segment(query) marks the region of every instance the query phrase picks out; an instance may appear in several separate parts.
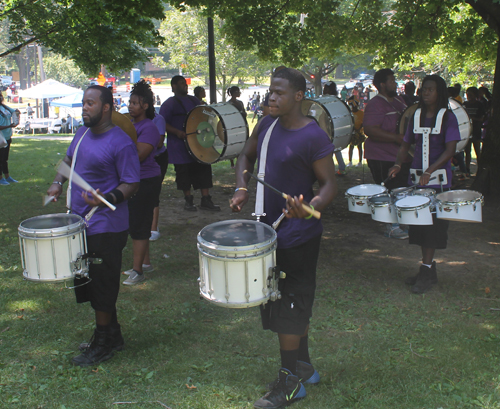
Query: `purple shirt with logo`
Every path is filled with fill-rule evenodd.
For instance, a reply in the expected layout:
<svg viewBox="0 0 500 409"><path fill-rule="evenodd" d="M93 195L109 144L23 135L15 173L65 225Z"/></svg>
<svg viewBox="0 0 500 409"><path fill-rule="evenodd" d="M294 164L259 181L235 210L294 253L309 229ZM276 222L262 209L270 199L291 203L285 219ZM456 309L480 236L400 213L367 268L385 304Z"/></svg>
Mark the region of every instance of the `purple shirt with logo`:
<svg viewBox="0 0 500 409"><path fill-rule="evenodd" d="M182 97L170 97L163 103L160 109L160 113L168 124L179 130L184 130L184 125L187 115L191 109L201 104L199 100L196 97L187 95ZM190 163L195 161L188 151L184 140L171 133L167 133L167 147L169 158L169 163L176 164L183 164Z"/></svg>
<svg viewBox="0 0 500 409"><path fill-rule="evenodd" d="M364 113L363 125L366 131L366 126L379 126L382 130L393 133L398 133L397 126L399 120L406 107L406 105L401 97L397 96L390 102L383 96L378 94L368 102L365 108ZM383 161L395 161L400 147L398 144L390 142L381 142L375 141L367 135L368 137L365 143L364 158Z"/></svg>
<svg viewBox="0 0 500 409"><path fill-rule="evenodd" d="M149 119L147 118L137 123L134 123L137 133L137 143L144 143L152 145L153 149L150 153L140 164L140 178L143 179L159 176L161 173L160 167L154 158L157 147L161 139L161 137L155 124Z"/></svg>
<svg viewBox="0 0 500 409"><path fill-rule="evenodd" d="M448 110L443 119L441 130L440 134L431 134L429 137L429 166L436 162L446 148L446 143L448 142L461 140L457 118L453 112ZM414 115L410 121L404 139L404 141L410 144L415 144L415 149L414 156L411 168L426 171L422 167L422 134L414 134ZM451 163L451 159L440 169L445 169L447 176L447 184L442 187L447 188L451 187L452 178ZM434 118L425 118L424 123L424 127L432 128L434 125ZM425 186L432 188L440 188L439 184L432 184ZM408 184L412 185L411 177Z"/></svg>
<svg viewBox="0 0 500 409"><path fill-rule="evenodd" d="M140 181L140 165L136 146L127 134L117 126L109 131L102 134L93 134L89 128L83 126L77 132L67 151L67 156L73 160L73 155L77 144L87 129L88 130L79 147L76 158L75 171L79 175L95 189L99 189L104 194L109 192L122 183L135 183ZM113 211L106 206L99 207L88 223L87 235L111 232L121 232L128 229L129 225L127 200L115 206L117 210ZM71 200L72 212L83 217L91 210L91 206L87 205L81 195L83 190L73 182L71 192Z"/></svg>
<svg viewBox="0 0 500 409"><path fill-rule="evenodd" d="M327 156L332 156L335 147L325 132L313 121L302 128L292 130L284 129L278 121L274 128L269 141L265 171L265 181L284 193L294 196L303 195L305 201L309 202L314 197L313 184L317 181L313 168L314 162ZM277 230L278 242L278 248L289 248L298 246L321 234L323 229L320 220L314 218L308 219L284 218ZM264 207L266 215L261 220L266 224L271 225L280 216L285 205L285 199L268 189L264 187ZM266 116L260 124L258 138L258 155L259 161L262 144L268 128L276 120L270 116Z"/></svg>

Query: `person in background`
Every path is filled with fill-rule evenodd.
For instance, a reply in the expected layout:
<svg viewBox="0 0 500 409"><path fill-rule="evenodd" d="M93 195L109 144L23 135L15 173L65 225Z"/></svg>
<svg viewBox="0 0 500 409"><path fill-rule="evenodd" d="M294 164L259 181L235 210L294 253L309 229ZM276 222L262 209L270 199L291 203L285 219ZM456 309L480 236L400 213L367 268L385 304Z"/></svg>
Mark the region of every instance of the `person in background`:
<svg viewBox="0 0 500 409"><path fill-rule="evenodd" d="M486 113L483 105L479 100L479 90L475 87L469 87L466 91L467 100L463 104L466 111L472 121L472 136L464 149L465 155L465 161L467 172L467 176L470 176L471 152L471 147L473 145L476 156L476 160L479 161L481 150L482 125L486 117Z"/></svg>
<svg viewBox="0 0 500 409"><path fill-rule="evenodd" d="M206 92L204 88L200 86L198 86L194 88L193 92L195 97L199 100L201 105L207 105L207 103L204 99L206 98Z"/></svg>
<svg viewBox="0 0 500 409"><path fill-rule="evenodd" d="M338 164L338 169L336 173L339 176L345 176L346 174L346 166L341 151L336 150L334 153ZM331 95L336 96L338 95L336 83L332 81L328 81L330 82L325 83L323 90L323 95Z"/></svg>
<svg viewBox="0 0 500 409"><path fill-rule="evenodd" d="M230 98L227 102L228 102L238 109L238 110L245 119L247 117L247 113L244 106L243 102L237 98L241 96L241 92L239 87L237 86L232 86L227 89L227 95L231 97Z"/></svg>
<svg viewBox="0 0 500 409"><path fill-rule="evenodd" d="M455 98L456 100L462 104L463 104L463 100L460 94L461 94L461 88L462 88L461 84L457 83L453 86L458 90L457 96Z"/></svg>
<svg viewBox="0 0 500 409"><path fill-rule="evenodd" d="M353 166L352 160L353 156L354 148L356 147L358 148L359 160L357 167L361 167L363 163L363 143L366 138L364 134L363 128L363 124L364 112L360 110L357 102L353 97L348 98L348 104L350 108L354 118L354 133L351 140L349 147L349 162L346 166Z"/></svg>
<svg viewBox="0 0 500 409"><path fill-rule="evenodd" d="M413 81L408 81L408 82L404 84L404 92L401 96L405 102L407 106L413 105L415 103L419 101L419 97L415 95L416 87Z"/></svg>
<svg viewBox="0 0 500 409"><path fill-rule="evenodd" d="M20 110L11 108L4 104L4 100L2 92L0 92L0 132L5 139L7 144L8 145L0 149L0 177L3 176L0 180L0 186L7 186L13 183L18 183L18 181L12 178L9 173L8 162L12 138L13 129L17 126L19 121L13 120L13 114L16 114L18 119L20 115Z"/></svg>

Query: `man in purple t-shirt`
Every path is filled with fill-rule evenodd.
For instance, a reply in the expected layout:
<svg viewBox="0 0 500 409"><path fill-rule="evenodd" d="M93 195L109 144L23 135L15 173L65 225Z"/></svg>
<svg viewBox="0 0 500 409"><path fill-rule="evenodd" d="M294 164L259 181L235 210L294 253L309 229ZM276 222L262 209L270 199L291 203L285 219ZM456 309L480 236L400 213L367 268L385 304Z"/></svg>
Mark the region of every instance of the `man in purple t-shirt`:
<svg viewBox="0 0 500 409"><path fill-rule="evenodd" d="M364 154L376 184L380 184L388 177L388 171L394 163L404 136L398 132L397 125L402 113L406 109L406 105L401 97L397 96L397 85L392 69L383 69L376 72L373 82L379 93L369 101L365 108L363 122L364 132L367 137ZM402 164L402 171L384 184L389 190L408 185L407 184L411 160L405 160ZM386 236L398 239L407 239L409 235L396 224L387 225Z"/></svg>
<svg viewBox="0 0 500 409"><path fill-rule="evenodd" d="M200 208L205 210L220 211L220 207L213 204L209 191L213 186L212 179L212 169L210 165L197 162L191 155L186 146L186 134L184 130L184 125L187 115L193 108L201 103L196 97L188 95L188 86L184 77L177 75L172 78L171 83L172 89L174 96L167 99L162 105L160 109L160 113L164 118L166 123L167 139L167 146L169 162L175 166L177 190L183 191L185 199L185 204L184 209L190 211L198 210L194 204L194 198L191 194L191 187L195 190L200 189L202 194L201 203Z"/></svg>
<svg viewBox="0 0 500 409"><path fill-rule="evenodd" d="M99 200L73 183L71 191L71 206L72 212L82 217L86 216L92 208L97 206L97 210L88 221L87 233L87 249L90 257L103 259L101 264L89 264L89 278L75 278L75 295L78 303L89 302L95 311L96 327L91 343L80 344L82 354L73 358L73 364L83 367L97 364L111 358L114 350L122 350L124 343L117 317L116 302L119 290L122 255L128 236L128 213L127 200L139 189L139 160L136 147L127 134L111 122L113 99L110 89L99 86L91 86L85 92L83 98L82 118L85 126L79 129L67 151L64 162L70 165L76 160L75 171L110 202L116 206L116 210L112 211ZM57 199L62 192L63 183L68 179L58 173L47 193Z"/></svg>
<svg viewBox="0 0 500 409"><path fill-rule="evenodd" d="M264 140L270 133L265 164L265 181L289 195L287 200L265 188L264 193L264 213L263 222L270 225L281 215L282 209L286 207L288 213L277 228L278 242L277 263L286 274L286 278L279 281L281 299L268 302L261 310L263 327L277 333L280 345L281 367L277 381L269 385L271 390L253 405L258 408L279 408L307 395L303 383L314 384L319 382L319 375L311 364L308 347L308 332L316 284L316 271L322 228L320 220L314 218L302 208L303 203L309 203L310 207L321 211L332 201L337 192L333 156L334 147L325 132L311 119L302 114L301 107L306 88L305 79L299 71L286 68L273 74L270 90L269 103L270 115L262 119L255 128L238 159L236 167L236 189L230 206L238 213L248 200L248 176L244 174L245 169L251 172L257 159L261 160ZM315 195L312 184L319 181L319 187Z"/></svg>

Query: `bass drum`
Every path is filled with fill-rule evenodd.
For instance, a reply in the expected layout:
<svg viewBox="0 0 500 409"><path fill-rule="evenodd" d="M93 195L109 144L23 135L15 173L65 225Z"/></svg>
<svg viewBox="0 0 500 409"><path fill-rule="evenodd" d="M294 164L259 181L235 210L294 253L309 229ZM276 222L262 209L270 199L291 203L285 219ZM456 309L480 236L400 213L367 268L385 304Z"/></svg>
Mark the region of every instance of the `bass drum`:
<svg viewBox="0 0 500 409"><path fill-rule="evenodd" d="M302 113L316 120L319 126L325 131L332 141L335 147L335 151L340 151L346 148L350 143L354 130L354 121L353 116L348 106L340 99L333 95L329 95L313 99L304 99L302 103Z"/></svg>
<svg viewBox="0 0 500 409"><path fill-rule="evenodd" d="M184 127L187 135L186 142L187 149L190 153L199 163L210 164L223 160L227 160L235 158L240 154L249 136L249 130L246 120L236 107L229 103L222 103L218 104L197 106L188 113Z"/></svg>
<svg viewBox="0 0 500 409"><path fill-rule="evenodd" d="M461 152L465 147L472 134L472 123L466 111L460 103L450 97L449 102L449 107L457 118L461 140L457 142L456 152ZM397 125L397 128L400 134L405 134L408 126L418 106L418 102L406 108L402 114Z"/></svg>

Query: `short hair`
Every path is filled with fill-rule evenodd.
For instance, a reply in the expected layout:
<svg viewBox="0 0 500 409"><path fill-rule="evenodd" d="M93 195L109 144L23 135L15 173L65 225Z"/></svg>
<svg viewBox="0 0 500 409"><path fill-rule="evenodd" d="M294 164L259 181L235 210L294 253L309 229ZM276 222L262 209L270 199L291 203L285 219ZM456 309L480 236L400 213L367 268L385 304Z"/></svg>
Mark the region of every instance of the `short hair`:
<svg viewBox="0 0 500 409"><path fill-rule="evenodd" d="M460 93L462 86L461 88L461 84L457 83L453 85L455 86L453 87L456 87L459 91Z"/></svg>
<svg viewBox="0 0 500 409"><path fill-rule="evenodd" d="M492 96L491 93L487 87L483 86L482 85L479 89L480 92L483 92L484 96L487 100L491 99Z"/></svg>
<svg viewBox="0 0 500 409"><path fill-rule="evenodd" d="M386 82L389 76L394 75L394 72L390 69L386 68L388 69L382 69L376 72L373 79L373 83L375 87L379 90L380 90L380 84Z"/></svg>
<svg viewBox="0 0 500 409"><path fill-rule="evenodd" d="M179 75L175 75L171 80L171 86L176 85L181 81L186 79L183 76Z"/></svg>
<svg viewBox="0 0 500 409"><path fill-rule="evenodd" d="M238 86L232 86L227 89L227 93L229 96L233 96L234 93L241 90L240 89ZM259 95L261 94L259 93L258 93Z"/></svg>
<svg viewBox="0 0 500 409"><path fill-rule="evenodd" d="M405 89L405 93L408 93L412 95L415 93L416 87L413 81L409 81L404 85Z"/></svg>
<svg viewBox="0 0 500 409"><path fill-rule="evenodd" d="M454 98L455 98L459 95L459 91L458 88L451 86L452 87L448 87L448 93L449 97Z"/></svg>
<svg viewBox="0 0 500 409"><path fill-rule="evenodd" d="M154 96L151 88L149 84L143 79L139 80L133 87L130 96L135 95L139 97L141 101L148 104L148 107L146 111L146 117L151 120L154 119L155 115L154 100Z"/></svg>
<svg viewBox="0 0 500 409"><path fill-rule="evenodd" d="M466 89L466 94L467 94L471 93L476 100L479 96L479 91L477 87L470 87Z"/></svg>
<svg viewBox="0 0 500 409"><path fill-rule="evenodd" d="M284 68L280 70L273 73L273 78L280 78L288 80L290 85L294 90L299 91L306 92L306 81L304 77L301 72L295 69L289 68Z"/></svg>
<svg viewBox="0 0 500 409"><path fill-rule="evenodd" d="M196 87L195 87L193 91L194 95L198 98L199 94L200 96L201 91L205 91L203 87L202 86L198 86Z"/></svg>
<svg viewBox="0 0 500 409"><path fill-rule="evenodd" d="M100 99L103 105L105 104L109 104L111 110L114 105L113 100L113 96L112 92L109 88L98 85L91 85L85 90L95 89L100 91Z"/></svg>

